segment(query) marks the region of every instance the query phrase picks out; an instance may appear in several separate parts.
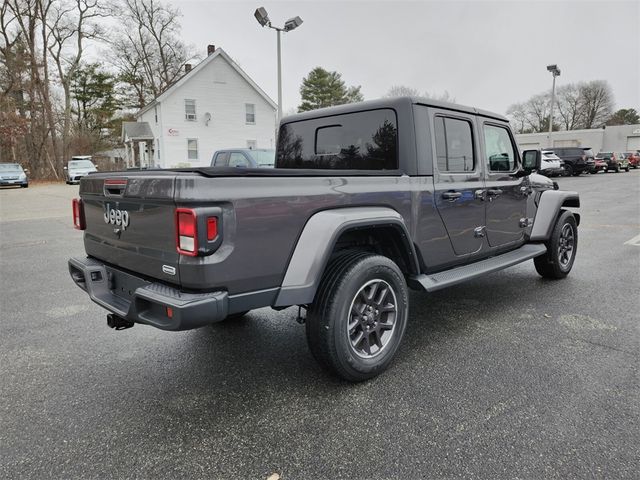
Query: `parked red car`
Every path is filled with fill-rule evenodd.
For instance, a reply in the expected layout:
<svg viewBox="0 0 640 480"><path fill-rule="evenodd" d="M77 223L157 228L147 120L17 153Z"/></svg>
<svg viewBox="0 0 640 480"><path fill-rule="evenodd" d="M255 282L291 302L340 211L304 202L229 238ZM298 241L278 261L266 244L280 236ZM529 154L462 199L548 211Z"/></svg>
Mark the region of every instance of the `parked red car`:
<svg viewBox="0 0 640 480"><path fill-rule="evenodd" d="M589 173L596 174L602 171L606 173L608 167L607 163L604 159L600 158L595 158L594 160L594 164L591 169Z"/></svg>
<svg viewBox="0 0 640 480"><path fill-rule="evenodd" d="M627 157L629 164L629 166L635 169L640 168L640 153L636 152L626 152L623 154Z"/></svg>

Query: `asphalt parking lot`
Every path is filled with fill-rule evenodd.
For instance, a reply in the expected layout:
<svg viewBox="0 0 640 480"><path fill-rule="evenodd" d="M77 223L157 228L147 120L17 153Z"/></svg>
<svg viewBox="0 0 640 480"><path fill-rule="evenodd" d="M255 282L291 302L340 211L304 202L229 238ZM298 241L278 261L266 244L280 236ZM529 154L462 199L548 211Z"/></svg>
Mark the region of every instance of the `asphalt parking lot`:
<svg viewBox="0 0 640 480"><path fill-rule="evenodd" d="M304 328L296 323L294 308L278 313L266 308L251 313L244 321L171 334L141 325L118 333L106 327L105 312L72 283L67 272L67 257L83 255L81 232L72 229L70 201L78 186L52 185L0 191L0 478L184 478L263 479L276 472L284 479L543 478L637 478L640 467L640 240L640 169L626 173L560 178L560 188L580 191L583 208L577 259L571 275L563 281L544 281L537 275L531 262L431 295L413 293L409 326L399 355L388 372L369 382L352 386L325 374L312 359L305 342Z"/></svg>

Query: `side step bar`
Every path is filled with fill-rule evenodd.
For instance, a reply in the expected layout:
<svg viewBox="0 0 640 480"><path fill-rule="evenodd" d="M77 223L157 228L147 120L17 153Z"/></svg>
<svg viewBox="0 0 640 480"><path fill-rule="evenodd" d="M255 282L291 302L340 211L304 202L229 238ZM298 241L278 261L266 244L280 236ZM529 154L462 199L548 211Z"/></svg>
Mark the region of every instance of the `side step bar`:
<svg viewBox="0 0 640 480"><path fill-rule="evenodd" d="M432 292L476 278L526 261L543 254L547 251L544 244L525 244L525 245L513 251L483 260L467 265L430 275L424 274L412 276L410 279L410 283L416 286L420 286L428 292Z"/></svg>

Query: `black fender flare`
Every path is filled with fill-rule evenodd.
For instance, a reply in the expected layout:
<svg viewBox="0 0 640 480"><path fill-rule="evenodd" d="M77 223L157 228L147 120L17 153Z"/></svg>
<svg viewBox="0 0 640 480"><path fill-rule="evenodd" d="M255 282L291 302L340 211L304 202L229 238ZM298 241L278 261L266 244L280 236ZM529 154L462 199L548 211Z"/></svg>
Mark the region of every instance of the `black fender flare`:
<svg viewBox="0 0 640 480"><path fill-rule="evenodd" d="M315 214L308 220L299 238L286 270L278 295L274 303L273 307L283 307L293 305L302 305L312 303L324 271L338 239L343 233L349 230L367 227L393 227L399 231L404 245L408 250L412 270L419 271L418 259L406 225L401 214L389 207L347 207L322 211Z"/></svg>
<svg viewBox="0 0 640 480"><path fill-rule="evenodd" d="M579 194L574 191L548 190L542 192L538 204L529 240L532 242L545 241L549 239L557 218L563 207L580 207L580 203ZM579 225L579 215L575 213L577 222Z"/></svg>

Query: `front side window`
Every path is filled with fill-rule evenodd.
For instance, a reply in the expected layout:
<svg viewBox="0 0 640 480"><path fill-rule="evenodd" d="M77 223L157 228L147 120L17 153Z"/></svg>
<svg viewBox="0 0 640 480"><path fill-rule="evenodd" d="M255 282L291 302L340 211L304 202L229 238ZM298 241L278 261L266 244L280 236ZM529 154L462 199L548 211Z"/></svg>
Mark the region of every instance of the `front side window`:
<svg viewBox="0 0 640 480"><path fill-rule="evenodd" d="M506 128L490 125L484 125L485 148L486 156L490 171L511 171L515 169L516 164L514 147L507 129Z"/></svg>
<svg viewBox="0 0 640 480"><path fill-rule="evenodd" d="M196 139L187 139L187 143L188 157L186 157L190 160L197 160L198 158L198 140Z"/></svg>
<svg viewBox="0 0 640 480"><path fill-rule="evenodd" d="M276 168L355 170L393 170L398 168L397 137L397 124L395 111L390 109L380 109L363 112L359 112L301 121L283 125L280 129L276 162Z"/></svg>
<svg viewBox="0 0 640 480"><path fill-rule="evenodd" d="M253 104L245 104L245 114L246 124L255 124L255 105Z"/></svg>
<svg viewBox="0 0 640 480"><path fill-rule="evenodd" d="M437 162L438 170L442 172L467 172L474 171L475 167L472 130L470 122L463 120L438 116L434 119L434 128Z"/></svg>
<svg viewBox="0 0 640 480"><path fill-rule="evenodd" d="M194 121L197 119L196 114L196 101L193 99L186 99L185 102L185 116L186 120L190 121Z"/></svg>

